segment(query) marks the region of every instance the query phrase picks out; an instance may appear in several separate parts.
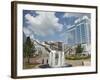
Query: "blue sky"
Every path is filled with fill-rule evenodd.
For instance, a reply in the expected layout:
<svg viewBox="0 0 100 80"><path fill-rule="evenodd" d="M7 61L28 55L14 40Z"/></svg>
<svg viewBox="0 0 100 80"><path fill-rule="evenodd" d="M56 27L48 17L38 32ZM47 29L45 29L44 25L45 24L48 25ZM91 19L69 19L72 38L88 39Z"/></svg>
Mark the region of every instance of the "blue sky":
<svg viewBox="0 0 100 80"><path fill-rule="evenodd" d="M23 32L24 32L26 36L30 36L32 40L33 39L38 39L40 41L62 41L66 42L66 35L63 36L63 34L70 26L74 24L75 20L80 18L84 16L88 16L86 17L90 18L90 14L88 13L77 13L71 12L73 13L67 12L53 12L41 11L27 10L23 10Z"/></svg>

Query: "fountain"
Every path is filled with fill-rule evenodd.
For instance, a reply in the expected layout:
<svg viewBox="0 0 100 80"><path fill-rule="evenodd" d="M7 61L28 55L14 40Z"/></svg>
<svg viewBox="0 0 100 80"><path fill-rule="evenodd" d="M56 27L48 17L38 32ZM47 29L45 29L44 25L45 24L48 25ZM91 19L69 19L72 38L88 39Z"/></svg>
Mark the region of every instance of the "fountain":
<svg viewBox="0 0 100 80"><path fill-rule="evenodd" d="M64 67L68 67L72 65L70 65L65 63L65 57L64 52L63 43L60 42L59 44L58 42L56 47L52 46L55 44L52 45L48 43L46 43L46 45L43 44L36 41L35 40L36 43L44 47L49 53L49 55L48 64L44 64L43 66L43 64L39 66L42 68L52 68L50 67L55 68ZM50 45L50 47L45 46L47 45ZM62 45L59 45L60 44Z"/></svg>

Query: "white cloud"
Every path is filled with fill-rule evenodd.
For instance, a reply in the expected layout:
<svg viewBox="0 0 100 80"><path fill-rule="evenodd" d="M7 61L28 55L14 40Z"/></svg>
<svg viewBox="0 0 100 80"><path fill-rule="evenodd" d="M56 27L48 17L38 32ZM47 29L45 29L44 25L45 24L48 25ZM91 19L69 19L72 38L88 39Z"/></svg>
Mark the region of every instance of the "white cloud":
<svg viewBox="0 0 100 80"><path fill-rule="evenodd" d="M32 32L27 28L25 27L23 27L23 30L26 36L30 36Z"/></svg>
<svg viewBox="0 0 100 80"><path fill-rule="evenodd" d="M62 31L63 25L59 23L58 24L59 18L56 17L54 12L43 12L37 11L35 12L39 15L35 16L36 17L29 15L31 14L26 14L25 17L27 19L27 23L30 25L26 28L30 28L32 31L33 33L34 31L34 34L42 36L46 36L54 34L54 33Z"/></svg>
<svg viewBox="0 0 100 80"><path fill-rule="evenodd" d="M34 36L34 34L31 34L30 37L31 39L35 39Z"/></svg>
<svg viewBox="0 0 100 80"><path fill-rule="evenodd" d="M28 28L26 27L24 27L23 30L27 38L29 35L31 39L35 39L33 32Z"/></svg>

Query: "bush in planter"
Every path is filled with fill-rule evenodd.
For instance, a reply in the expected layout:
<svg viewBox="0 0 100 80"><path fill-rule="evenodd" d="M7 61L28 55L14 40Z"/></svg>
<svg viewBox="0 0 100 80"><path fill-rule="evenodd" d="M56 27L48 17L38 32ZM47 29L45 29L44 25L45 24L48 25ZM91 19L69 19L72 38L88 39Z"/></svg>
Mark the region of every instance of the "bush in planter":
<svg viewBox="0 0 100 80"><path fill-rule="evenodd" d="M78 44L76 48L76 55L79 55L83 52L84 48L80 45L82 44Z"/></svg>

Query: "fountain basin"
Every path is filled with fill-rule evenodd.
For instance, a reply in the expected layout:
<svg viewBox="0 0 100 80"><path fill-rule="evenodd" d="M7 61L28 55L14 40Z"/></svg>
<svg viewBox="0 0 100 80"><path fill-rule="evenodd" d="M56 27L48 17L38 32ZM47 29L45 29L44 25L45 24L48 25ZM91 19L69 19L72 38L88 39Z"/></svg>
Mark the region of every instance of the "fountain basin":
<svg viewBox="0 0 100 80"><path fill-rule="evenodd" d="M50 64L42 64L44 65L40 65L39 68L61 68L68 67L72 67L72 65L70 64L65 64L64 66L54 67L48 65Z"/></svg>

